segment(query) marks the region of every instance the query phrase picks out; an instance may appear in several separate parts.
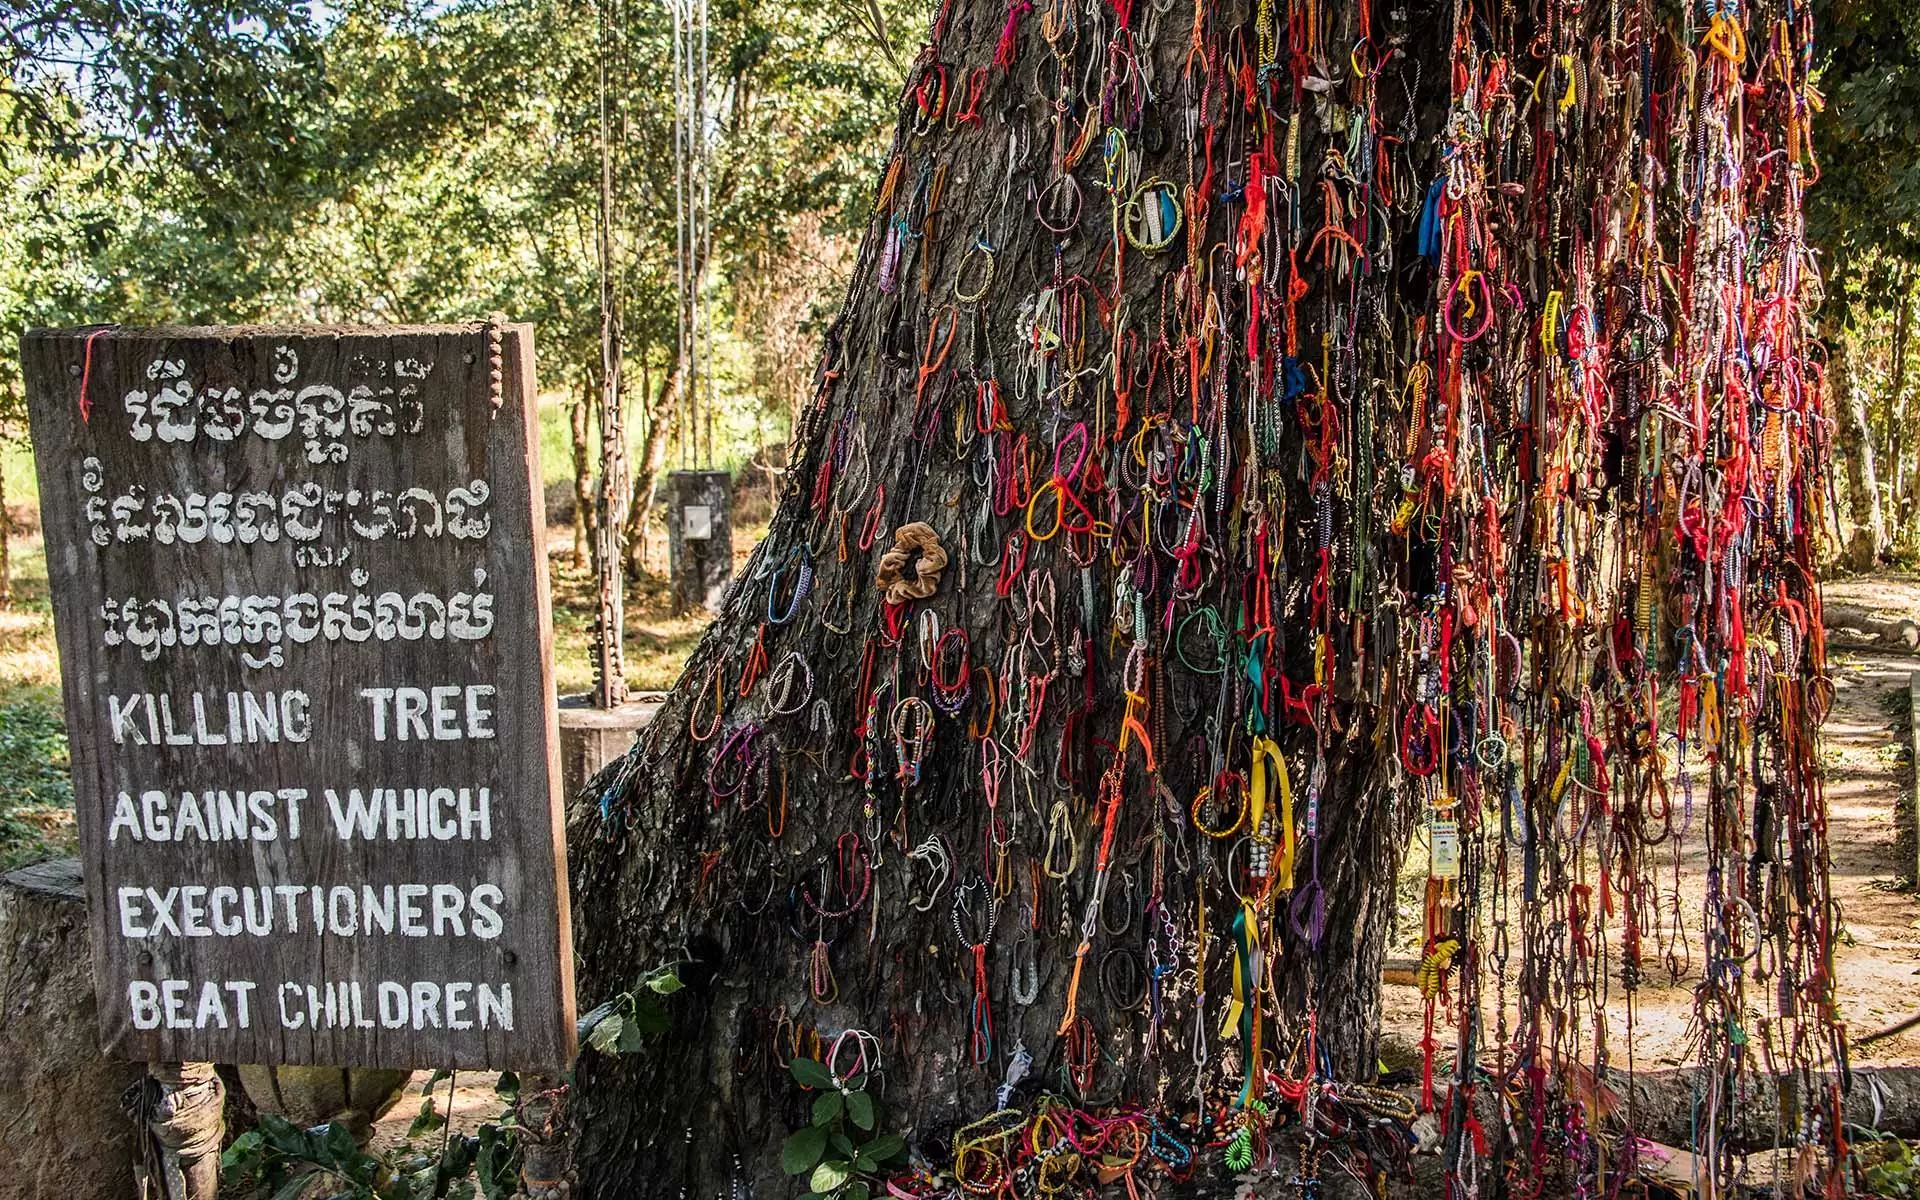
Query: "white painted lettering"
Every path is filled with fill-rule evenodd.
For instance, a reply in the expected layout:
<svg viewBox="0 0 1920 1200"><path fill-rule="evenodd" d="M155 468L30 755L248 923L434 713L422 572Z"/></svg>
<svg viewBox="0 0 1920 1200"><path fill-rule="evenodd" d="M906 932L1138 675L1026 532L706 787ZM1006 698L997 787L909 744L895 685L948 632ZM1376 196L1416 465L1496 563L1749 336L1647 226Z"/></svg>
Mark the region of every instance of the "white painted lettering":
<svg viewBox="0 0 1920 1200"><path fill-rule="evenodd" d="M409 989L412 1008L412 1029L419 1030L429 1024L434 1028L441 1028L440 1005L440 986L430 981L414 981Z"/></svg>
<svg viewBox="0 0 1920 1200"><path fill-rule="evenodd" d="M109 843L116 841L123 826L127 829L132 840L139 841L143 839L142 827L136 812L132 796L127 791L120 791L117 796L114 813L109 830Z"/></svg>
<svg viewBox="0 0 1920 1200"><path fill-rule="evenodd" d="M473 685L465 689L466 723L466 737L470 739L492 739L495 735L492 723L493 715L492 700L497 691L493 685Z"/></svg>
<svg viewBox="0 0 1920 1200"><path fill-rule="evenodd" d="M169 979L161 982L162 1005L165 1011L166 1025L168 1029L190 1029L194 1027L193 1021L186 1014L187 995L189 987L188 981L184 980Z"/></svg>
<svg viewBox="0 0 1920 1200"><path fill-rule="evenodd" d="M151 1030L159 1027L163 1018L159 1003L160 988L150 981L133 980L128 983L128 1002L133 1026L139 1030Z"/></svg>
<svg viewBox="0 0 1920 1200"><path fill-rule="evenodd" d="M360 696L369 700L372 706L372 725L374 741L387 741L387 716L388 708L393 696L394 688L364 688L359 691Z"/></svg>
<svg viewBox="0 0 1920 1200"><path fill-rule="evenodd" d="M398 740L430 740L425 717L429 701L427 691L413 687L397 687L394 692L395 727Z"/></svg>
<svg viewBox="0 0 1920 1200"><path fill-rule="evenodd" d="M432 735L435 740L459 740L462 735L460 724L460 714L456 704L463 692L459 686L436 686L431 689Z"/></svg>
<svg viewBox="0 0 1920 1200"><path fill-rule="evenodd" d="M514 1027L513 998L511 983L502 983L497 989L484 983L477 988L479 1020L481 1029L498 1028L511 1033Z"/></svg>
<svg viewBox="0 0 1920 1200"><path fill-rule="evenodd" d="M134 745L144 746L150 743L140 726L133 721L144 696L136 694L125 698L109 695L108 704L112 736L115 744L126 745L130 735Z"/></svg>

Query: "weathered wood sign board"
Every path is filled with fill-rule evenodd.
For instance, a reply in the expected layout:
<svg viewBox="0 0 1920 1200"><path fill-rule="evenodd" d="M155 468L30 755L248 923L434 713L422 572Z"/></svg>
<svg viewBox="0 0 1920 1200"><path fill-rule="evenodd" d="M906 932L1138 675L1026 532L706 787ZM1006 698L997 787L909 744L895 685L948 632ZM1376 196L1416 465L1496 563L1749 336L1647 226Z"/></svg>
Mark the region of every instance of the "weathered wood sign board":
<svg viewBox="0 0 1920 1200"><path fill-rule="evenodd" d="M574 1015L537 443L530 326L476 325L377 329L122 329L29 332L22 345L92 923L103 1045L132 1059L399 1066L526 1067L559 1065L572 1057Z"/></svg>

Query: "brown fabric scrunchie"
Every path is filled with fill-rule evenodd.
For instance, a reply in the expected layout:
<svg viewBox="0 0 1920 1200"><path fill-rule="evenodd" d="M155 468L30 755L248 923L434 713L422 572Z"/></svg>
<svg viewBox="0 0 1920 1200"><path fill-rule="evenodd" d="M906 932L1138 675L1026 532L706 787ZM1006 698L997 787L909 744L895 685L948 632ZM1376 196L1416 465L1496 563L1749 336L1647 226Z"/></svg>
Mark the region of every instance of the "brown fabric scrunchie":
<svg viewBox="0 0 1920 1200"><path fill-rule="evenodd" d="M937 589L941 574L948 561L948 554L941 545L934 529L926 522L913 522L895 530L894 547L881 554L875 578L875 585L885 591L887 600L896 605L932 596ZM913 576L908 577L906 573L917 552L918 559Z"/></svg>

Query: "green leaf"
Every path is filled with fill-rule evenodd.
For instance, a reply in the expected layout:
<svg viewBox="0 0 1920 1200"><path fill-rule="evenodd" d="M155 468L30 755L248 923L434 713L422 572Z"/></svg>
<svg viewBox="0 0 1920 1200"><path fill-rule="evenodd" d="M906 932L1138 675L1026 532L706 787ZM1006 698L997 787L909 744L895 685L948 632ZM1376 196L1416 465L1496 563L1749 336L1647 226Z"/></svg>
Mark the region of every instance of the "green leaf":
<svg viewBox="0 0 1920 1200"><path fill-rule="evenodd" d="M272 1200L296 1200L312 1186L313 1178L310 1174L301 1173L286 1181L273 1194Z"/></svg>
<svg viewBox="0 0 1920 1200"><path fill-rule="evenodd" d="M580 1041L591 1044L594 1033L602 1022L616 1010L613 1001L607 1001L596 1006L578 1018L577 1025L577 1035Z"/></svg>
<svg viewBox="0 0 1920 1200"><path fill-rule="evenodd" d="M619 1052L619 1043L627 1024L624 1017L614 1012L608 1012L594 1024L587 1040L591 1047L604 1054L615 1054Z"/></svg>
<svg viewBox="0 0 1920 1200"><path fill-rule="evenodd" d="M856 1149L853 1143L845 1133L835 1130L829 1135L829 1143L835 1152L845 1158L851 1159L856 1154Z"/></svg>
<svg viewBox="0 0 1920 1200"><path fill-rule="evenodd" d="M320 1161L343 1168L350 1168L356 1165L354 1161L359 1155L359 1149L350 1129L343 1123L330 1123L324 1128L323 1143L326 1157Z"/></svg>
<svg viewBox="0 0 1920 1200"><path fill-rule="evenodd" d="M683 988L684 984L673 968L662 968L651 973L643 979L643 986L660 995L670 995Z"/></svg>
<svg viewBox="0 0 1920 1200"><path fill-rule="evenodd" d="M871 1131L875 1124L874 1100L871 1095L863 1091L854 1091L847 1094L846 1106L853 1124L863 1131Z"/></svg>
<svg viewBox="0 0 1920 1200"><path fill-rule="evenodd" d="M867 1184L856 1180L848 1185L842 1195L841 1200L869 1200L870 1191Z"/></svg>
<svg viewBox="0 0 1920 1200"><path fill-rule="evenodd" d="M231 1169L244 1159L256 1157L261 1151L263 1140L261 1133L256 1129L240 1135L221 1155L221 1165L223 1169Z"/></svg>
<svg viewBox="0 0 1920 1200"><path fill-rule="evenodd" d="M475 1172L481 1193L490 1200L507 1200L518 1191L518 1161L519 1157L517 1137L512 1130L490 1123L483 1123L478 1130L479 1145L475 1161Z"/></svg>
<svg viewBox="0 0 1920 1200"><path fill-rule="evenodd" d="M422 1099L418 1113L407 1130L406 1137L410 1139L434 1132L445 1125L445 1119L438 1114L433 1097L427 1096Z"/></svg>
<svg viewBox="0 0 1920 1200"><path fill-rule="evenodd" d="M259 1127L271 1149L283 1155L303 1159L308 1156L308 1144L305 1132L278 1115L263 1112L259 1114Z"/></svg>
<svg viewBox="0 0 1920 1200"><path fill-rule="evenodd" d="M642 1034L650 1036L666 1032L671 1026L671 1021L665 1007L651 997L640 997L642 1002L635 1004L629 1019L631 1024Z"/></svg>
<svg viewBox="0 0 1920 1200"><path fill-rule="evenodd" d="M516 1072L510 1070L503 1072L498 1076L495 1087L496 1095L503 1101L512 1102L518 1099L520 1087L520 1079Z"/></svg>
<svg viewBox="0 0 1920 1200"><path fill-rule="evenodd" d="M615 1043L615 1052L622 1054L635 1053L644 1048L645 1030L637 1018L622 1021L622 1027Z"/></svg>
<svg viewBox="0 0 1920 1200"><path fill-rule="evenodd" d="M818 1163L825 1152L827 1138L825 1129L811 1126L798 1131L786 1139L782 1148L782 1167L786 1174L798 1175L808 1172Z"/></svg>
<svg viewBox="0 0 1920 1200"><path fill-rule="evenodd" d="M892 1134L884 1134L867 1143L862 1149L862 1153L873 1158L880 1163L886 1163L900 1156L905 1151L905 1142L900 1136Z"/></svg>
<svg viewBox="0 0 1920 1200"><path fill-rule="evenodd" d="M845 1184L851 1175L850 1164L841 1160L827 1160L819 1164L814 1170L810 1178L809 1184L812 1190L823 1193L833 1192Z"/></svg>
<svg viewBox="0 0 1920 1200"><path fill-rule="evenodd" d="M455 1136L447 1139L437 1166L437 1171L440 1179L457 1179L465 1177L472 1171L480 1143L478 1137Z"/></svg>
<svg viewBox="0 0 1920 1200"><path fill-rule="evenodd" d="M817 1095L812 1107L812 1124L817 1127L829 1125L840 1117L845 1106L843 1095L837 1091L824 1091Z"/></svg>
<svg viewBox="0 0 1920 1200"><path fill-rule="evenodd" d="M833 1078L824 1065L813 1059L798 1055L789 1064L789 1069L795 1080L805 1087L812 1088L833 1088Z"/></svg>

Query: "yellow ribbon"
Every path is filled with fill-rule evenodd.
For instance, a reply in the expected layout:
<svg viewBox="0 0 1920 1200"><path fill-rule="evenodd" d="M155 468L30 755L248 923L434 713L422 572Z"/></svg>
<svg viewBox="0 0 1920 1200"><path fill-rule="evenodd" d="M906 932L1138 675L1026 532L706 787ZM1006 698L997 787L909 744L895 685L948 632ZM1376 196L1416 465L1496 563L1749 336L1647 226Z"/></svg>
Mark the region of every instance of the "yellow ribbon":
<svg viewBox="0 0 1920 1200"><path fill-rule="evenodd" d="M1280 802L1278 851L1273 861L1270 874L1278 891L1284 894L1292 891L1296 852L1291 785L1285 758L1274 739L1264 736L1253 738L1252 748L1251 795L1249 814L1250 830L1258 831L1266 811L1266 802L1269 774L1277 783Z"/></svg>
<svg viewBox="0 0 1920 1200"><path fill-rule="evenodd" d="M1237 938L1233 956L1232 995L1224 1015L1220 1033L1223 1040L1233 1038L1244 1014L1250 993L1257 983L1252 978L1252 966L1249 959L1252 947L1258 945L1259 939L1258 915L1251 902L1242 897L1241 929L1245 932L1242 937Z"/></svg>

